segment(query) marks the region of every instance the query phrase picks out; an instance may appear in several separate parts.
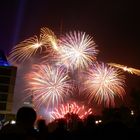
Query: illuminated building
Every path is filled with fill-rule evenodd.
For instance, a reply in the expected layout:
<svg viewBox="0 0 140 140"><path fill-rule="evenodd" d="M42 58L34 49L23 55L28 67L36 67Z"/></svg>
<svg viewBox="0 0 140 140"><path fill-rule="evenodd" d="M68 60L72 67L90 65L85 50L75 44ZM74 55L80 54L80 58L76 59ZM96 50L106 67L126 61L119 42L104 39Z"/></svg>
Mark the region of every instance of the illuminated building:
<svg viewBox="0 0 140 140"><path fill-rule="evenodd" d="M17 68L13 66L10 66L8 62L7 61L6 57L2 51L0 51L0 120L5 119L3 118L8 118L12 115L13 99L15 83L16 78L16 74Z"/></svg>

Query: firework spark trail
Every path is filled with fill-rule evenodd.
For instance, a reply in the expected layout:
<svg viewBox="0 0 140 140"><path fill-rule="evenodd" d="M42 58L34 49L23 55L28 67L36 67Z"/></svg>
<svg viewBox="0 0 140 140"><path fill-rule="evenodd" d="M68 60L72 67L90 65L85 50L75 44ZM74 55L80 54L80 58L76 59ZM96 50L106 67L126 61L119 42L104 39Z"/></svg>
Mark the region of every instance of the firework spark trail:
<svg viewBox="0 0 140 140"><path fill-rule="evenodd" d="M50 116L52 120L58 119L61 118L65 118L65 115L69 114L67 113L74 114L78 115L80 119L84 119L86 117L90 114L92 114L92 110L90 107L87 111L84 105L83 106L79 106L74 102L70 103L68 103L65 105L62 104L59 108L55 108L54 111L50 112Z"/></svg>
<svg viewBox="0 0 140 140"><path fill-rule="evenodd" d="M46 45L45 44L45 42L43 42L41 37L40 36L39 40L37 36L32 36L34 37L31 37L21 42L13 48L9 55L8 60L12 62L25 62L23 61L27 60L33 55L40 49L40 53L42 50L42 46Z"/></svg>
<svg viewBox="0 0 140 140"><path fill-rule="evenodd" d="M35 65L32 72L26 75L25 79L26 79L28 84L28 88L25 90L32 91L28 94L32 96L33 93L34 97L34 102L38 108L41 104L45 103L47 107L54 107L63 102L64 98L69 95L70 92L72 92L72 89L70 77L68 75L67 70L62 67L53 67L49 65Z"/></svg>
<svg viewBox="0 0 140 140"><path fill-rule="evenodd" d="M60 46L59 51L62 62L68 67L73 68L71 69L80 68L86 68L96 60L96 56L98 52L99 51L95 48L97 47L95 43L91 37L82 32L78 32L74 31L75 32L71 32L62 38L60 40Z"/></svg>
<svg viewBox="0 0 140 140"><path fill-rule="evenodd" d="M53 31L46 27L42 27L44 28L41 28L41 34L42 38L44 41L45 42L50 46L53 47L54 50L58 51L58 40L56 36Z"/></svg>
<svg viewBox="0 0 140 140"><path fill-rule="evenodd" d="M100 63L95 63L92 68L87 72L86 71L87 77L87 78L84 84L85 84L85 91L87 91L87 95L88 95L89 102L94 101L98 103L99 104L104 103L107 107L111 106L115 106L115 100L114 102L115 96L121 97L119 98L123 99L123 96L125 93L124 87L125 83L125 78L123 74L122 76L122 72L118 69L107 65L103 63L99 64Z"/></svg>
<svg viewBox="0 0 140 140"><path fill-rule="evenodd" d="M45 27L44 27L40 29L42 30L41 31L39 39L36 35L25 40L21 42L13 48L9 55L8 59L10 60L8 61L15 62L23 62L28 59L32 56L40 49L40 52L42 52L42 47L48 48L48 46L54 47L53 48L54 50L58 50L58 44L57 46L58 42L57 39L54 33L49 29Z"/></svg>
<svg viewBox="0 0 140 140"><path fill-rule="evenodd" d="M107 63L111 66L116 67L123 70L128 72L132 74L134 74L138 76L140 76L140 70L138 69L133 68L122 65L114 63Z"/></svg>

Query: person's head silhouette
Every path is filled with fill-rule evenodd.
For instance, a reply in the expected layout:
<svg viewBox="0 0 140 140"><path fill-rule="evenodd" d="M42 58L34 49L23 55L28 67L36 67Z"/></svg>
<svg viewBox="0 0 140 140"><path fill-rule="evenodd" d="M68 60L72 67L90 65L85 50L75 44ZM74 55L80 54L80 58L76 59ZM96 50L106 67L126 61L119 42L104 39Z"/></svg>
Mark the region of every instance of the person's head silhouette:
<svg viewBox="0 0 140 140"><path fill-rule="evenodd" d="M2 128L1 132L2 138L6 139L10 137L12 138L10 139L23 139L21 140L30 139L36 139L36 138L38 134L36 130L34 128L34 124L36 120L37 115L35 110L33 108L29 107L22 107L17 111L16 118L16 124L13 125L11 124Z"/></svg>
<svg viewBox="0 0 140 140"><path fill-rule="evenodd" d="M16 120L17 124L21 124L26 125L30 127L32 127L34 124L37 116L36 112L33 108L25 106L23 107L22 107L17 111Z"/></svg>

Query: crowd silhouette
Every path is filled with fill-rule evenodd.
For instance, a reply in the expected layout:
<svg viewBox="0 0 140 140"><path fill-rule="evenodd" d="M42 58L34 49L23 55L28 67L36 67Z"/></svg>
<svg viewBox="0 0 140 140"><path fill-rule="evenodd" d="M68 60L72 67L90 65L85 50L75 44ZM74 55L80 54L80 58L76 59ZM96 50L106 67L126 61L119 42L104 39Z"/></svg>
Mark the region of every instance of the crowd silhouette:
<svg viewBox="0 0 140 140"><path fill-rule="evenodd" d="M22 107L17 111L16 118L16 123L14 124L9 123L2 127L0 131L0 140L7 139L29 140L45 140L62 139L60 140L67 139L65 140L72 139L70 140L77 139L112 139L113 137L118 138L128 138L132 137L134 140L134 137L138 137L139 136L140 128L140 115L138 114L134 117L130 110L129 109L124 107L112 109L106 109L103 113L101 117L101 120L97 120L96 116L95 116L91 114L87 116L84 120L80 119L77 114L72 114L69 113L65 115L65 118L57 119L52 122L48 124L46 124L46 120L44 119L38 119L37 121L37 116L36 112L33 108L29 107Z"/></svg>

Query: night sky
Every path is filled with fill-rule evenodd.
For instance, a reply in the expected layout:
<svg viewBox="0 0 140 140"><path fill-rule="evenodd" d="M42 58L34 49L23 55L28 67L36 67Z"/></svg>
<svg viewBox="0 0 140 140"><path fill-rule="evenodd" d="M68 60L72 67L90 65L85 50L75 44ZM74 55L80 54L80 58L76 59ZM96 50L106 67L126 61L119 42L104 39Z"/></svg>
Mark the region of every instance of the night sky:
<svg viewBox="0 0 140 140"><path fill-rule="evenodd" d="M67 32L75 30L84 31L88 34L93 37L97 45L100 52L97 57L99 61L108 62L112 62L121 64L140 69L140 14L140 10L138 0L89 0L1 0L0 3L0 49L4 50L7 55L13 46L24 40L34 35L39 35L40 29L42 27L47 27L53 30L56 35L58 36ZM126 73L127 78L128 86L140 88L140 77L136 76L132 76Z"/></svg>
<svg viewBox="0 0 140 140"><path fill-rule="evenodd" d="M131 1L127 0L118 0L114 1L110 0L90 0L60 0L58 1L52 0L1 0L0 9L0 20L1 18L0 26L0 48L4 50L8 54L12 47L27 38L34 35L39 35L40 29L42 27L48 27L54 31L58 35L63 34L66 32L76 30L84 31L91 35L94 39L96 43L99 47L100 52L98 56L98 59L105 62L114 62L136 67L139 68L140 64L139 58L140 48L140 11L139 4L135 0Z"/></svg>

